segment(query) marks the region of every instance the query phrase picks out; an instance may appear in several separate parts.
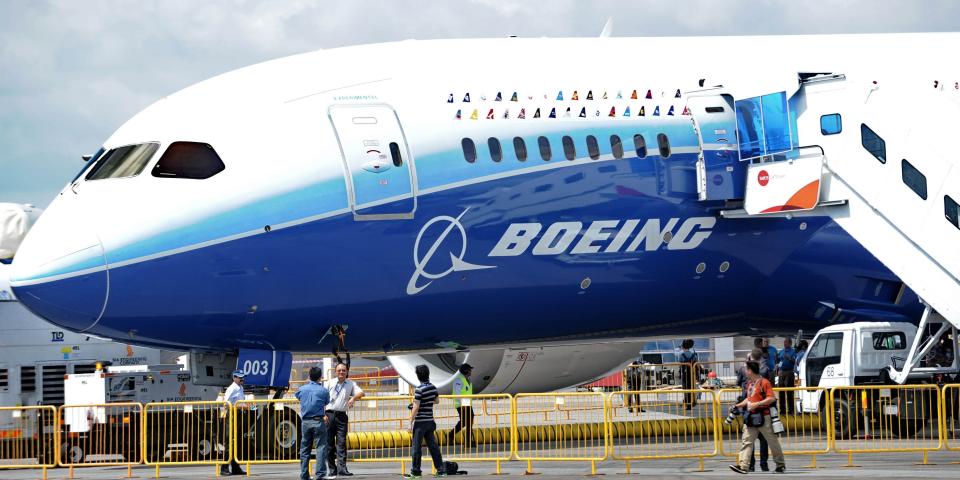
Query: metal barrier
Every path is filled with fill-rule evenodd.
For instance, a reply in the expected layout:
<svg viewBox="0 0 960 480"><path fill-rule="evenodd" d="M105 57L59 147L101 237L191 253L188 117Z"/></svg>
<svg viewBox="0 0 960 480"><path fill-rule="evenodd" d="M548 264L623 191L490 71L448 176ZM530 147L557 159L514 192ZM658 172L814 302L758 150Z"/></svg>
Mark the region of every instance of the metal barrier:
<svg viewBox="0 0 960 480"><path fill-rule="evenodd" d="M489 461L496 462L496 473L501 473L501 462L508 461L512 458L512 396L505 394L454 396L443 395L435 406L434 412L437 423L437 434L443 458L459 462L472 461ZM461 408L455 408L458 401Z"/></svg>
<svg viewBox="0 0 960 480"><path fill-rule="evenodd" d="M928 451L940 449L943 445L943 432L941 428L941 393L937 385L903 385L899 386L865 386L835 387L831 389L828 404L828 419L832 420L834 452L848 454L848 464L852 464L853 453L923 452L923 462L927 463Z"/></svg>
<svg viewBox="0 0 960 480"><path fill-rule="evenodd" d="M107 404L67 405L58 407L58 417L60 421L58 464L70 468L70 477L74 467L93 466L128 466L128 477L132 472L132 466L142 463L141 440L141 418L144 406L138 403L111 403Z"/></svg>
<svg viewBox="0 0 960 480"><path fill-rule="evenodd" d="M351 462L397 462L401 464L401 471L405 471L405 466L411 457L411 433L409 426L410 408L414 399L410 396L392 396L388 397L365 397L356 402L350 413L350 424L347 442Z"/></svg>
<svg viewBox="0 0 960 480"><path fill-rule="evenodd" d="M665 363L661 364L651 364L629 365L624 369L624 390L637 391L673 389L694 389L698 386L695 364L687 363Z"/></svg>
<svg viewBox="0 0 960 480"><path fill-rule="evenodd" d="M297 400L284 399L280 400L243 400L235 402L232 426L232 436L234 440L232 456L238 463L248 465L258 464L299 463L300 431L299 403Z"/></svg>
<svg viewBox="0 0 960 480"><path fill-rule="evenodd" d="M371 366L352 366L349 370L349 378L356 381L357 377L375 377L379 375L380 369L379 367ZM336 378L335 367L327 369L324 381Z"/></svg>
<svg viewBox="0 0 960 480"><path fill-rule="evenodd" d="M827 416L815 411L816 403L821 398L826 398L829 394L826 388L773 388L778 398L792 400L788 401L779 400L777 404L778 412L785 429L778 437L784 455L810 455L812 459L809 467L816 468L816 456L829 453L831 446L831 423L825 420ZM718 392L717 399L717 423L720 442L720 456L738 456L743 429L743 417L739 413L729 416L732 406L736 404L742 389L725 389ZM815 402L813 407L807 408L807 414L801 404L803 400Z"/></svg>
<svg viewBox="0 0 960 480"><path fill-rule="evenodd" d="M394 396L398 395L398 384L400 377L395 375L391 376L382 376L378 374L370 376L355 376L351 375L350 379L368 395L383 395Z"/></svg>
<svg viewBox="0 0 960 480"><path fill-rule="evenodd" d="M738 372L744 365L745 361L741 358L740 360L720 361L714 361L696 362L694 369L696 374L698 385L704 386L707 376L711 372L716 373L716 377L722 384L722 388L731 388L736 387Z"/></svg>
<svg viewBox="0 0 960 480"><path fill-rule="evenodd" d="M43 477L46 478L46 469L55 467L57 458L57 412L54 406L28 406L24 407L0 407L0 469L17 468L43 468Z"/></svg>
<svg viewBox="0 0 960 480"><path fill-rule="evenodd" d="M607 397L601 393L544 393L540 394L517 394L514 398L513 432L514 452L517 459L527 461L527 472L532 473L532 461L590 461L592 473L596 474L596 462L605 460L608 454L607 415Z"/></svg>
<svg viewBox="0 0 960 480"><path fill-rule="evenodd" d="M607 420L609 432L610 457L616 460L625 460L629 474L631 460L691 458L699 458L700 470L704 469L704 459L717 455L718 447L715 424L718 419L716 413L717 403L714 390L679 390L675 391L639 391L615 392L610 394ZM626 405L630 395L636 398L631 408L612 409L612 405ZM691 394L705 400L691 406L687 401Z"/></svg>
<svg viewBox="0 0 960 480"><path fill-rule="evenodd" d="M155 474L159 478L160 466L191 465L213 465L217 466L227 463L231 460L231 447L233 439L230 426L234 417L232 408L228 402L204 401L191 402L151 403L144 406L143 457L145 465L155 466ZM237 410L237 416L247 415L246 409Z"/></svg>
<svg viewBox="0 0 960 480"><path fill-rule="evenodd" d="M942 412L941 416L942 420L941 426L943 432L944 446L947 450L956 451L960 451L960 441L957 440L960 435L960 384L950 384L943 386L941 397Z"/></svg>

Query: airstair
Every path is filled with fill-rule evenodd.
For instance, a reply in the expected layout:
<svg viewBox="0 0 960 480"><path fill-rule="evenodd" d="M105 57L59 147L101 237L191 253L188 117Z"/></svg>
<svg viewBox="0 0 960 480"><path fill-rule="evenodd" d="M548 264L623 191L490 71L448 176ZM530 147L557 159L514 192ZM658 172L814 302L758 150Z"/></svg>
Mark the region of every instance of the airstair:
<svg viewBox="0 0 960 480"><path fill-rule="evenodd" d="M764 138L772 135L744 135L744 109L755 108L762 120L766 105L737 102L741 161L748 161L743 209L723 211L725 217L828 215L918 295L926 307L915 341L902 368L888 367L890 379L903 384L911 373L937 373L937 367L924 366L922 361L944 333L952 332L954 352L958 352L957 331L960 326L960 156L956 151L960 122L960 106L936 90L851 78L841 74L801 75L799 90L790 97L785 131L777 132L802 141L803 147L790 140L789 147L772 152L764 148ZM761 144L755 158L744 158L744 141L757 140Z"/></svg>

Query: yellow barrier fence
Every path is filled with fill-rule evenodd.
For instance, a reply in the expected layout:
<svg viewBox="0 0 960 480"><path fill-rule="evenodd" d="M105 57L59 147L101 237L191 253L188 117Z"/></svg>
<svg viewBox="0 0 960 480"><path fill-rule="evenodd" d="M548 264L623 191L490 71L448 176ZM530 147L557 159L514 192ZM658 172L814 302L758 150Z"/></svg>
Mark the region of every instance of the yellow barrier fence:
<svg viewBox="0 0 960 480"><path fill-rule="evenodd" d="M662 364L651 364L629 365L624 369L624 382L623 389L627 391L634 391L684 389L696 389L698 385L695 364L687 363L664 363ZM628 402L632 400L628 398Z"/></svg>
<svg viewBox="0 0 960 480"><path fill-rule="evenodd" d="M237 462L248 467L253 464L299 463L300 431L299 402L294 399L284 399L282 400L242 400L235 403L232 438L236 439L233 455Z"/></svg>
<svg viewBox="0 0 960 480"><path fill-rule="evenodd" d="M610 454L613 459L626 461L627 473L630 473L630 460L698 458L700 462L700 471L704 470L704 458L715 456L718 451L715 423L717 402L713 390L673 390L669 391L632 391L611 393L609 398L608 419ZM613 409L613 405L626 405L629 397L635 397L634 408ZM687 401L691 394L702 400L691 406Z"/></svg>
<svg viewBox="0 0 960 480"><path fill-rule="evenodd" d="M815 469L817 456L829 453L831 446L830 422L826 421L827 416L810 407L806 414L800 400L806 399L813 402L815 407L821 398L826 399L829 394L826 388L773 388L779 398L787 398L793 401L778 401L777 406L778 412L785 431L778 436L784 455L811 455L810 467ZM720 435L720 455L734 457L738 455L743 431L743 416L738 412L730 416L731 408L736 404L741 393L741 389L724 389L718 393L718 431ZM755 448L755 456L759 453Z"/></svg>
<svg viewBox="0 0 960 480"><path fill-rule="evenodd" d="M607 419L607 397L601 393L545 393L541 394L517 394L514 398L514 452L517 459L527 461L527 472L532 473L532 461L590 461L592 473L596 474L596 462L606 460L608 450Z"/></svg>
<svg viewBox="0 0 960 480"><path fill-rule="evenodd" d="M848 464L852 466L852 456L856 453L923 452L923 462L927 463L928 451L941 449L943 442L943 432L941 428L941 393L937 385L903 385L899 386L867 386L835 387L831 389L828 404L828 418L832 420L834 451L848 455Z"/></svg>
<svg viewBox="0 0 960 480"><path fill-rule="evenodd" d="M512 458L512 396L505 394L497 395L442 396L434 409L439 443L444 460L450 460L458 462L483 461L496 462L496 473L501 473L501 462L508 461Z"/></svg>
<svg viewBox="0 0 960 480"><path fill-rule="evenodd" d="M228 402L198 401L192 402L151 403L144 406L143 458L146 465L155 466L155 475L159 478L160 466L195 465L213 465L218 467L231 461L231 447L233 440L230 427L233 416L233 410ZM248 414L245 408L237 408L237 416L242 417Z"/></svg>
<svg viewBox="0 0 960 480"><path fill-rule="evenodd" d="M128 476L132 475L132 466L142 463L141 444L141 418L144 407L138 403L108 403L110 404L65 405L58 408L61 430L59 434L60 445L58 460L59 465L69 467L71 479L74 467L95 466L128 466Z"/></svg>
<svg viewBox="0 0 960 480"><path fill-rule="evenodd" d="M941 396L942 412L942 425L945 449L953 451L960 451L960 423L960 384L943 385Z"/></svg>
<svg viewBox="0 0 960 480"><path fill-rule="evenodd" d="M349 412L350 419L347 443L350 454L350 460L358 462L396 462L401 464L401 471L405 471L405 466L411 457L411 432L409 428L410 408L414 399L409 396L389 396L387 397L365 397L356 402L353 409ZM430 461L424 462L429 465Z"/></svg>
<svg viewBox="0 0 960 480"><path fill-rule="evenodd" d="M56 408L51 406L28 406L24 407L0 407L0 469L19 468L39 468L43 470L43 477L46 478L46 470L55 466L58 441L57 436Z"/></svg>

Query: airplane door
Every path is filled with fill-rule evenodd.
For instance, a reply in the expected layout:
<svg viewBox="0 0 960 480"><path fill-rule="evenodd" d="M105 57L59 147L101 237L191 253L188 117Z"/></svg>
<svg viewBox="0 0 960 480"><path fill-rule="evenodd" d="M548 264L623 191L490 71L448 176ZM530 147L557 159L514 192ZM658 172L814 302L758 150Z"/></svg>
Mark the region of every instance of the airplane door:
<svg viewBox="0 0 960 480"><path fill-rule="evenodd" d="M695 92L687 95L687 103L697 130L701 146L701 154L697 164L698 191L700 200L723 200L744 198L746 166L739 161L736 117L733 98L729 95L712 92Z"/></svg>
<svg viewBox="0 0 960 480"><path fill-rule="evenodd" d="M411 158L399 120L395 111L388 105L378 104L374 105L335 105L330 107L329 115L335 130L343 158L347 180L349 201L355 220L379 220L412 219L416 206L416 180Z"/></svg>

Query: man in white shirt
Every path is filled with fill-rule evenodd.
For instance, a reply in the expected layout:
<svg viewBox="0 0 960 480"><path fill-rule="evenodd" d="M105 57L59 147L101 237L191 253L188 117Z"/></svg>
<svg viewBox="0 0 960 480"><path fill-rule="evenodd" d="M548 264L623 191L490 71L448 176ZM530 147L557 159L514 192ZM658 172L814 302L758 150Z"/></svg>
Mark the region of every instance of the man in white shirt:
<svg viewBox="0 0 960 480"><path fill-rule="evenodd" d="M342 476L353 476L346 468L348 420L347 410L353 406L355 401L363 397L364 393L353 381L348 379L348 366L344 363L338 363L335 369L336 378L327 381L325 386L328 390L330 395L330 402L326 407L326 412L329 419L328 432L328 445L336 445L336 449L330 447L327 460L329 472Z"/></svg>
<svg viewBox="0 0 960 480"><path fill-rule="evenodd" d="M225 401L233 405L239 400L244 400L245 396L243 386L245 374L242 370L235 370L232 375L233 377L233 382L226 390L224 397ZM221 468L221 475L244 475L246 474L235 460L231 460L230 465L223 465Z"/></svg>

